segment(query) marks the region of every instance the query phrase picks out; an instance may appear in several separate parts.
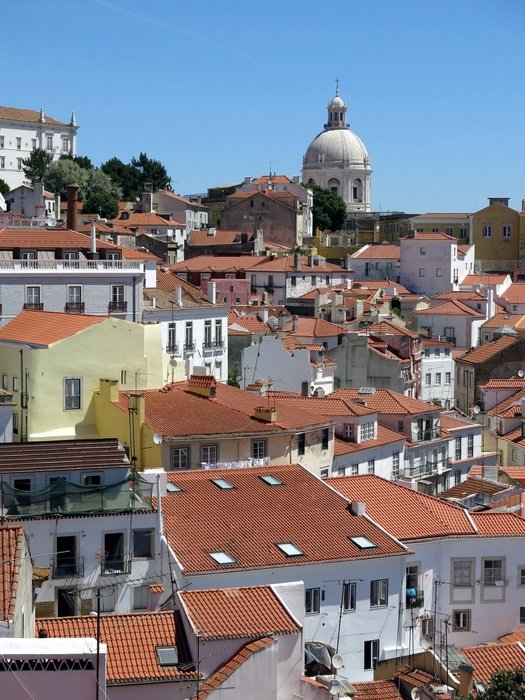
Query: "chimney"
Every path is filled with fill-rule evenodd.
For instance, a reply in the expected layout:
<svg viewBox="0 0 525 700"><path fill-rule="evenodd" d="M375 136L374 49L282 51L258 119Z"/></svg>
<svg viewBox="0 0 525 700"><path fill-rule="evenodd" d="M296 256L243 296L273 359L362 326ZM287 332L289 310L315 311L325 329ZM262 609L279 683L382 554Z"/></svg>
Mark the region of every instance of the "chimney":
<svg viewBox="0 0 525 700"><path fill-rule="evenodd" d="M78 223L77 216L78 195L79 187L77 183L72 183L67 186L67 228L71 230L77 230Z"/></svg>
<svg viewBox="0 0 525 700"><path fill-rule="evenodd" d="M144 182L144 190L141 196L141 209L143 213L152 213L153 209L153 186L151 182Z"/></svg>
<svg viewBox="0 0 525 700"><path fill-rule="evenodd" d="M285 320L285 315L284 311L280 311L278 315L278 330L282 331L284 330Z"/></svg>
<svg viewBox="0 0 525 700"><path fill-rule="evenodd" d="M216 228L214 227L209 227L207 231L207 236L208 236L212 237L216 235Z"/></svg>
<svg viewBox="0 0 525 700"><path fill-rule="evenodd" d="M43 183L39 181L35 181L33 185L35 208L34 214L37 219L41 218L45 218L44 188Z"/></svg>
<svg viewBox="0 0 525 700"><path fill-rule="evenodd" d="M345 289L349 289L348 290L352 289L352 279L348 277L346 278L345 279Z"/></svg>
<svg viewBox="0 0 525 700"><path fill-rule="evenodd" d="M55 206L55 218L57 221L61 218L60 209L61 199L59 194L55 194L54 198Z"/></svg>
<svg viewBox="0 0 525 700"><path fill-rule="evenodd" d="M268 309L266 308L262 308L259 312L258 314L259 318L263 323L267 323L268 319Z"/></svg>
<svg viewBox="0 0 525 700"><path fill-rule="evenodd" d="M351 270L351 254L347 254L345 258L345 269L347 270Z"/></svg>
<svg viewBox="0 0 525 700"><path fill-rule="evenodd" d="M118 380L114 379L105 378L101 378L99 381L99 395L105 403L116 402L119 398L120 385Z"/></svg>
<svg viewBox="0 0 525 700"><path fill-rule="evenodd" d="M297 328L297 321L298 319L296 315L295 314L292 318L292 332L296 332Z"/></svg>
<svg viewBox="0 0 525 700"><path fill-rule="evenodd" d="M181 285L177 285L175 289L175 304L180 307L182 307L182 289Z"/></svg>
<svg viewBox="0 0 525 700"><path fill-rule="evenodd" d="M414 239L415 237L415 231L414 229L410 229L408 232L408 238Z"/></svg>
<svg viewBox="0 0 525 700"><path fill-rule="evenodd" d="M302 262L302 257L300 253L295 253L294 256L294 266L295 270L301 270Z"/></svg>
<svg viewBox="0 0 525 700"><path fill-rule="evenodd" d="M366 504L363 502L352 501L350 508L351 508L351 512L355 514L355 515L362 516L365 514L366 508Z"/></svg>
<svg viewBox="0 0 525 700"><path fill-rule="evenodd" d="M208 302L215 305L216 303L217 295L216 282L212 280L208 280L207 291Z"/></svg>
<svg viewBox="0 0 525 700"><path fill-rule="evenodd" d="M95 255L97 251L96 242L96 226L94 222L91 225L91 233L90 248L90 252L93 256Z"/></svg>
<svg viewBox="0 0 525 700"><path fill-rule="evenodd" d="M216 394L216 389L217 383L215 377L212 375L198 375L192 374L189 378L187 386L189 392L195 395L207 398L215 398Z"/></svg>
<svg viewBox="0 0 525 700"><path fill-rule="evenodd" d="M275 423L277 420L277 412L276 407L267 407L263 406L261 407L256 407L254 411L253 417L257 420L267 423Z"/></svg>

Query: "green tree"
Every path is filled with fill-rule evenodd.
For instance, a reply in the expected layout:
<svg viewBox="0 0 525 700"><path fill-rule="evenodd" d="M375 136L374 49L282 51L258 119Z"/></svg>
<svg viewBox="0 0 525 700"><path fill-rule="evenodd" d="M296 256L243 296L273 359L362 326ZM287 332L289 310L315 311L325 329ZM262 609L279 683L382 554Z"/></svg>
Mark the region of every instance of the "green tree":
<svg viewBox="0 0 525 700"><path fill-rule="evenodd" d="M0 194L4 195L8 194L11 190L11 188L6 181L0 178Z"/></svg>
<svg viewBox="0 0 525 700"><path fill-rule="evenodd" d="M167 189L171 190L171 179L168 174L166 168L157 160L149 158L146 154L141 152L138 158L132 158L131 164L136 174L137 180L140 190L136 195L140 194L143 190L145 183L152 183L154 191L160 189Z"/></svg>
<svg viewBox="0 0 525 700"><path fill-rule="evenodd" d="M67 197L67 185L73 183L78 183L80 190L80 198L83 199L85 195L85 190L88 178L88 171L80 166L71 159L60 159L51 165L47 173L45 180L46 187L53 192L60 195L63 199Z"/></svg>
<svg viewBox="0 0 525 700"><path fill-rule="evenodd" d="M35 148L26 159L22 160L23 171L26 177L33 183L37 181L44 182L48 171L51 165L53 158L52 154L41 148Z"/></svg>
<svg viewBox="0 0 525 700"><path fill-rule="evenodd" d="M84 201L83 213L97 214L103 218L112 219L117 217L119 209L119 200L113 196L109 192L97 191L93 191L87 195Z"/></svg>
<svg viewBox="0 0 525 700"><path fill-rule="evenodd" d="M65 154L60 156L59 160L69 160L76 163L81 167L87 170L90 170L94 168L93 164L90 158L86 156L74 156L70 154Z"/></svg>
<svg viewBox="0 0 525 700"><path fill-rule="evenodd" d="M489 683L486 687L484 693L475 696L471 694L468 699L462 698L462 696L458 696L457 700L474 700L475 697L479 699L488 700L525 700L525 669L515 669L508 671L497 671L492 675Z"/></svg>
<svg viewBox="0 0 525 700"><path fill-rule="evenodd" d="M313 225L314 229L337 231L343 228L347 217L346 205L343 199L335 193L314 184L303 185L313 191Z"/></svg>
<svg viewBox="0 0 525 700"><path fill-rule="evenodd" d="M136 170L130 164L126 164L119 159L115 157L105 162L101 166L101 170L111 178L113 182L121 188L123 198L127 201L135 198L139 189L139 184Z"/></svg>

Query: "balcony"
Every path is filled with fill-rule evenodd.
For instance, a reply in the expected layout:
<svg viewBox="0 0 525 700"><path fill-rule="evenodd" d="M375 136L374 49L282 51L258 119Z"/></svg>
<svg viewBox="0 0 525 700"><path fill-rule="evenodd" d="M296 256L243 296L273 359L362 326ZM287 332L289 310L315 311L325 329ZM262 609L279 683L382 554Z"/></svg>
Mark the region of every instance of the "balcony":
<svg viewBox="0 0 525 700"><path fill-rule="evenodd" d="M127 313L127 301L109 301L109 313Z"/></svg>
<svg viewBox="0 0 525 700"><path fill-rule="evenodd" d="M205 340L203 343L203 349L208 350L212 349L214 346L214 342L211 340Z"/></svg>
<svg viewBox="0 0 525 700"><path fill-rule="evenodd" d="M131 273L141 273L143 265L139 261L123 260L61 260L57 259L53 260L37 260L33 259L27 260L15 259L13 260L0 260L0 273L10 272L16 274L32 274L36 271L47 274L79 271L83 273L90 272L94 273L99 272L107 273L109 271L123 271Z"/></svg>
<svg viewBox="0 0 525 700"><path fill-rule="evenodd" d="M166 353L172 355L178 355L179 353L179 348L178 344L168 344L165 349Z"/></svg>
<svg viewBox="0 0 525 700"><path fill-rule="evenodd" d="M418 429L415 440L418 442L425 442L433 440L441 437L441 433L439 428L429 428L431 429L419 430Z"/></svg>
<svg viewBox="0 0 525 700"><path fill-rule="evenodd" d="M433 476L441 474L450 469L450 459L445 459L437 462L427 461L413 466L405 465L404 472L404 477L407 478L422 479L426 477Z"/></svg>
<svg viewBox="0 0 525 700"><path fill-rule="evenodd" d="M69 313L84 313L85 311L85 303L83 302L66 302L65 307L65 311Z"/></svg>
<svg viewBox="0 0 525 700"><path fill-rule="evenodd" d="M84 576L84 562L83 557L65 557L61 556L55 558L53 562L52 573L52 577L57 579L61 578L80 577Z"/></svg>
<svg viewBox="0 0 525 700"><path fill-rule="evenodd" d="M257 458L252 457L244 460L240 460L227 462L228 461L212 463L201 462L201 468L206 470L217 469L229 469L242 468L266 466L270 463L270 456Z"/></svg>
<svg viewBox="0 0 525 700"><path fill-rule="evenodd" d="M214 348L216 349L220 349L224 348L225 344L223 340L221 339L216 339L213 344Z"/></svg>
<svg viewBox="0 0 525 700"><path fill-rule="evenodd" d="M131 561L120 555L110 555L102 558L101 563L101 575L129 574L131 571Z"/></svg>
<svg viewBox="0 0 525 700"><path fill-rule="evenodd" d="M420 608L424 607L424 592L421 590L417 590L413 588L406 588L406 608L409 609Z"/></svg>
<svg viewBox="0 0 525 700"><path fill-rule="evenodd" d="M44 309L44 303L28 302L23 304L23 310L43 311Z"/></svg>
<svg viewBox="0 0 525 700"><path fill-rule="evenodd" d="M183 347L184 354L190 354L195 352L195 348L196 348L195 342L190 342L192 343L185 343Z"/></svg>

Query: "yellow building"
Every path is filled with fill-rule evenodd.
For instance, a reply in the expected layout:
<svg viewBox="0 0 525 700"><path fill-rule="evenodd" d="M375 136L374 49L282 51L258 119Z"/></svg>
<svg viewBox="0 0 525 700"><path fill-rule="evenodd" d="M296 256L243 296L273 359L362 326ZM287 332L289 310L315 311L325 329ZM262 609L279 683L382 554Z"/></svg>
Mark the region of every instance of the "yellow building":
<svg viewBox="0 0 525 700"><path fill-rule="evenodd" d="M162 346L159 325L146 326L113 318L75 314L25 310L0 329L0 370L3 387L12 391L15 406L13 416L13 440L18 441L98 437L94 418L93 391L98 388L100 377L116 378L128 389L162 387ZM151 340L155 334L159 335L156 344ZM159 348L157 354L152 351L153 347Z"/></svg>
<svg viewBox="0 0 525 700"><path fill-rule="evenodd" d="M489 198L489 205L483 209L471 215L470 241L475 244L476 262L482 270L512 270L519 267L520 251L520 240L525 234L525 225L523 231L520 231L520 216L518 212L508 206L509 198Z"/></svg>

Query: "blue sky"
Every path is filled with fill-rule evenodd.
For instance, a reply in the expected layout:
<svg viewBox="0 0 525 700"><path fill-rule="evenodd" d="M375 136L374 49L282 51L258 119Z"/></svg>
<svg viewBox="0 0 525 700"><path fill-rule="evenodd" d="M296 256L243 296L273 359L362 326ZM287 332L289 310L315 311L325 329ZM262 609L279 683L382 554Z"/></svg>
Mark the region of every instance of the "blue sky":
<svg viewBox="0 0 525 700"><path fill-rule="evenodd" d="M126 162L141 151L165 163L176 191L185 195L271 171L292 176L300 173L303 153L325 122L327 103L334 94L336 77L348 106L348 122L367 146L373 167L372 192L373 210L430 211L474 211L486 205L488 196L507 196L518 210L525 195L525 44L522 37L525 15L524 0L346 0L335 4L310 0L251 2L204 0L182 3L177 0L45 0L19 0L11 15L14 31L2 33L4 64L0 103L5 106L44 109L50 116L67 121L74 110L79 124L78 153L89 156L97 165L115 155Z"/></svg>

